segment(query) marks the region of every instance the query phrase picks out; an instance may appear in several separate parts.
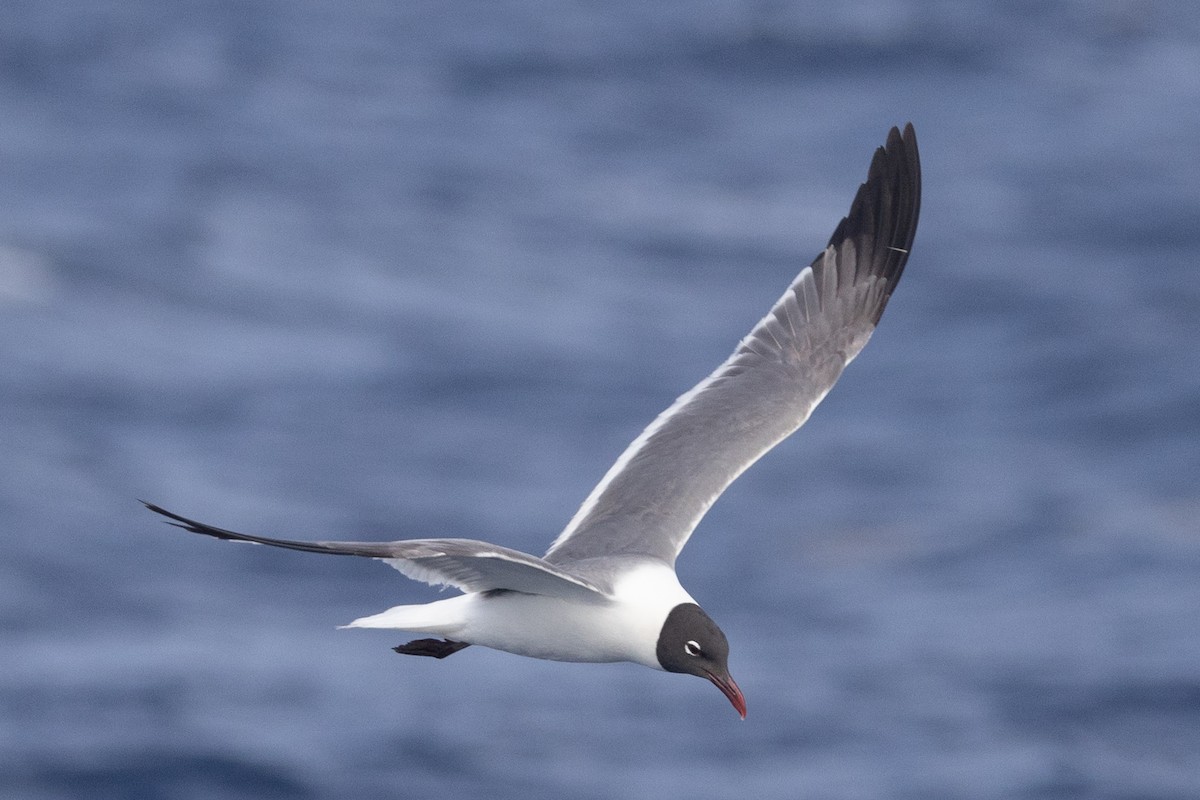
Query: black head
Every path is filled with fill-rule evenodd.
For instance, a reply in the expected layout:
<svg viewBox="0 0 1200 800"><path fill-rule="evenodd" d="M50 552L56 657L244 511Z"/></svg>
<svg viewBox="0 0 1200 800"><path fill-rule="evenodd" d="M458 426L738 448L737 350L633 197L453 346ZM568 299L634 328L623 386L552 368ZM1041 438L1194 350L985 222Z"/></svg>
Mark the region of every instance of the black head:
<svg viewBox="0 0 1200 800"><path fill-rule="evenodd" d="M747 716L744 696L729 674L728 665L729 644L725 635L711 618L695 603L685 603L677 606L670 612L659 635L656 651L657 658L663 669L669 672L692 674L708 679L723 692L743 719Z"/></svg>

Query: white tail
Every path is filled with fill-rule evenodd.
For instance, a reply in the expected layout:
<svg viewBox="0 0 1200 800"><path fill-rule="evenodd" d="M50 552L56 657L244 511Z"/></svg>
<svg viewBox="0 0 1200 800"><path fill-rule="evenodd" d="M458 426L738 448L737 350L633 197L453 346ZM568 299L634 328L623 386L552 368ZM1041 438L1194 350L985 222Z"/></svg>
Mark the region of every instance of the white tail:
<svg viewBox="0 0 1200 800"><path fill-rule="evenodd" d="M466 619L466 606L473 599L471 595L461 595L426 604L397 606L376 614L357 619L340 628L361 628L394 629L424 633L433 633L445 636L451 636L462 628Z"/></svg>

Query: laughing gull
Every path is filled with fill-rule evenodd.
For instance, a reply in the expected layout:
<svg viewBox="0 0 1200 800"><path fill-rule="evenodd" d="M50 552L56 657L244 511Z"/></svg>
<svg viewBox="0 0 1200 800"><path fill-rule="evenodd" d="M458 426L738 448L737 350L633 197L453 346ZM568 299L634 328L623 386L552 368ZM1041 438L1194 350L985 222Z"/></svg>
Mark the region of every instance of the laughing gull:
<svg viewBox="0 0 1200 800"><path fill-rule="evenodd" d="M871 336L903 271L918 222L921 171L913 126L890 130L886 145L876 150L866 179L827 245L718 369L668 407L627 447L542 558L474 539L421 539L380 543L291 541L245 534L210 526L148 503L144 505L186 530L219 538L311 552L369 557L383 561L413 580L456 587L463 594L425 604L400 606L353 621L346 627L395 629L434 635L393 648L399 653L443 658L473 644L536 658L580 662L632 662L661 670L704 677L717 686L744 719L746 700L728 670L729 646L725 635L680 584L674 568L676 558L704 514L730 483L761 456L802 425Z"/></svg>

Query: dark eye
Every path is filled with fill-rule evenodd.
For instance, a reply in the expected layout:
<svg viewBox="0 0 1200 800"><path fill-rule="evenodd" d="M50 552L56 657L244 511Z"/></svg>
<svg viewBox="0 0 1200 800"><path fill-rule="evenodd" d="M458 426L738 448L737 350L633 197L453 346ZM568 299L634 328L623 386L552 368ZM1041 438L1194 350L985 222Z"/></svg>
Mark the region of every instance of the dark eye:
<svg viewBox="0 0 1200 800"><path fill-rule="evenodd" d="M701 649L699 644L695 640L690 640L685 643L684 648L685 652L690 656L695 657L701 655Z"/></svg>

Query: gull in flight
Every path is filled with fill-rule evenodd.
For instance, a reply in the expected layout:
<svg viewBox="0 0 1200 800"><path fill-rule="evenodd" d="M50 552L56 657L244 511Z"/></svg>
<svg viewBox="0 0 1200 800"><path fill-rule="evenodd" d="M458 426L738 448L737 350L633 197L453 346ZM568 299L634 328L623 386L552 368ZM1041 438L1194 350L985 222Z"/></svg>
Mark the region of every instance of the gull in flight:
<svg viewBox="0 0 1200 800"><path fill-rule="evenodd" d="M450 538L371 542L296 541L245 534L208 525L146 502L146 507L187 531L224 539L319 553L380 559L413 580L458 588L462 594L424 604L398 606L351 622L347 627L397 629L427 636L394 648L398 653L444 658L473 644L540 659L580 662L632 662L668 672L696 675L714 683L744 719L746 700L728 669L729 645L726 636L680 584L674 562L702 517L729 484L765 453L800 427L869 340L903 271L916 230L920 199L920 164L912 124L890 131L885 145L876 150L866 179L826 246L718 368L667 408L627 447L541 558L483 541Z"/></svg>

